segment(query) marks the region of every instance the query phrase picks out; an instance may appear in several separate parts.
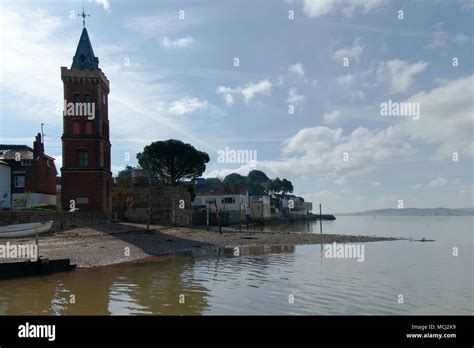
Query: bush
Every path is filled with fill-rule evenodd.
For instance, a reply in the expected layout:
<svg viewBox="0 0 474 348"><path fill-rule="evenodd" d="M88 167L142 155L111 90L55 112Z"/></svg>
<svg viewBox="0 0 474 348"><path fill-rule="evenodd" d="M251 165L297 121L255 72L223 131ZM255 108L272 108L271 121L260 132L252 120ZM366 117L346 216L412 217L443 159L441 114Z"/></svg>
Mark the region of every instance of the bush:
<svg viewBox="0 0 474 348"><path fill-rule="evenodd" d="M53 204L41 204L37 205L33 205L31 208L31 209L36 210L46 210L61 211L61 207L57 205Z"/></svg>

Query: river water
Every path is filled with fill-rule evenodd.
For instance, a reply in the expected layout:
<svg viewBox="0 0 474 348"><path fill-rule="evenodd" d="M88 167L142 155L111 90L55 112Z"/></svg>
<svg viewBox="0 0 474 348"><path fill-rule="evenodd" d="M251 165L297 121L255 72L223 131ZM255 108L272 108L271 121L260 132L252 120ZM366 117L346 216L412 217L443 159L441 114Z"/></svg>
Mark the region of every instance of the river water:
<svg viewBox="0 0 474 348"><path fill-rule="evenodd" d="M36 314L57 315L97 314L128 315L154 314L161 315L240 314L244 315L269 314L341 314L345 315L372 314L388 315L401 314L473 314L473 262L474 258L473 245L474 217L352 217L340 216L337 220L323 222L323 233L369 235L434 239L434 242L397 241L364 243L364 262L349 258L327 258L323 245L304 245L292 247L262 247L242 248L238 257L228 253L218 255L184 254L161 257L151 262L122 265L50 275L45 277L0 281L0 315ZM319 234L319 223L312 222L279 227L280 229Z"/></svg>

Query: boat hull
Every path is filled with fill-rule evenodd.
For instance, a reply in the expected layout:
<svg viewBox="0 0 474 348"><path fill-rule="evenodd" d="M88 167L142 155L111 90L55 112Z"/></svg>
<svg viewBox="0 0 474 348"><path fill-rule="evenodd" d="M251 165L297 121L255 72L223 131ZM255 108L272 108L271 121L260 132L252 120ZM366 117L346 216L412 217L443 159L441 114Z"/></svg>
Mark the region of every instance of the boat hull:
<svg viewBox="0 0 474 348"><path fill-rule="evenodd" d="M23 237L34 236L36 231L38 234L43 233L49 231L54 221L49 221L47 222L32 223L3 226L0 227L0 238L18 238Z"/></svg>

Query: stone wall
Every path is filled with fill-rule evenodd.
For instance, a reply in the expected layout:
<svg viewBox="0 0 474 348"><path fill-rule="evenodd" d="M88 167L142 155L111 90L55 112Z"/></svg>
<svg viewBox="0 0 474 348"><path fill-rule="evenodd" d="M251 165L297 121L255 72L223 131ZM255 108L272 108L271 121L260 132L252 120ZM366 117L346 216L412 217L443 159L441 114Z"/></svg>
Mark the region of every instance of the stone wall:
<svg viewBox="0 0 474 348"><path fill-rule="evenodd" d="M161 185L144 187L131 185L114 185L112 192L112 200L113 204L112 211L112 215L120 220L139 223L147 223L147 207L150 206L150 224L156 224L186 226L191 225L192 210L191 205L191 196L186 187Z"/></svg>
<svg viewBox="0 0 474 348"><path fill-rule="evenodd" d="M110 216L104 214L85 212L76 212L72 213L68 212L50 211L24 210L8 210L4 211L0 211L0 225L5 225L27 223L49 221L54 221L51 231L56 231L78 227L85 227L110 222Z"/></svg>

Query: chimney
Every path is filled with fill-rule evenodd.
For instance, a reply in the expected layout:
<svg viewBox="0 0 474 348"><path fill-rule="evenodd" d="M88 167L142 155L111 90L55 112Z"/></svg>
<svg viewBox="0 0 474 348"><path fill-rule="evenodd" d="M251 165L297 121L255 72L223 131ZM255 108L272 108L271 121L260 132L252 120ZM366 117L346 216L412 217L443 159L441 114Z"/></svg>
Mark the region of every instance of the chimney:
<svg viewBox="0 0 474 348"><path fill-rule="evenodd" d="M44 153L44 145L41 140L41 135L39 132L36 136L35 141L33 145L33 152L34 158L36 158L43 155Z"/></svg>

